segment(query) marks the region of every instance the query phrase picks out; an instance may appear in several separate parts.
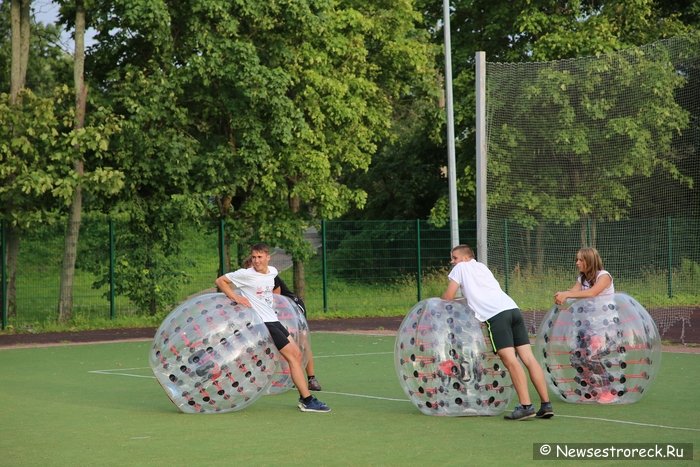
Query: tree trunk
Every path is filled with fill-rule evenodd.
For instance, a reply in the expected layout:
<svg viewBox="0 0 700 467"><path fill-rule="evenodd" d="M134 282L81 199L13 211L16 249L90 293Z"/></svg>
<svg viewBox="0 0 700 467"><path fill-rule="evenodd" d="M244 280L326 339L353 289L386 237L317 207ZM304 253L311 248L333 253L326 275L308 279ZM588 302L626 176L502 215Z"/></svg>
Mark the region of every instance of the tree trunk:
<svg viewBox="0 0 700 467"><path fill-rule="evenodd" d="M7 254L7 272L8 276L7 291L7 311L8 317L17 317L16 287L16 277L18 260L20 245L20 233L18 227L9 226L6 230Z"/></svg>
<svg viewBox="0 0 700 467"><path fill-rule="evenodd" d="M22 60L21 57L21 40L22 36L21 29L21 0L11 0L11 66L10 99L11 105L17 105L19 93L24 86L24 79L22 78L21 67Z"/></svg>
<svg viewBox="0 0 700 467"><path fill-rule="evenodd" d="M532 263L533 265L532 256L532 232L530 229L526 229L525 232L525 248L524 251L528 252L525 256L526 261L525 266L525 271L528 273L532 271Z"/></svg>
<svg viewBox="0 0 700 467"><path fill-rule="evenodd" d="M535 236L536 235L535 241L536 249L536 261L535 266L537 274L541 274L544 269L544 257L543 242L543 238L545 234L544 230L544 226L542 222L537 224Z"/></svg>
<svg viewBox="0 0 700 467"><path fill-rule="evenodd" d="M82 159L79 153L79 148L76 147L76 155L73 165L77 178L77 182L70 209L65 236L63 261L61 272L59 305L58 309L60 322L68 322L72 316L73 295L72 297L77 252L77 248L82 212L82 193L81 186L84 168ZM76 3L74 75L76 113L74 127L77 130L84 127L86 108L87 88L84 81L84 52L85 12L83 2L79 0Z"/></svg>
<svg viewBox="0 0 700 467"><path fill-rule="evenodd" d="M223 268L224 270L220 273L224 274L231 271L231 237L226 228L224 232L223 247L224 251L221 253L224 255ZM219 214L221 218L226 219L232 205L232 195L225 195L218 198Z"/></svg>
<svg viewBox="0 0 700 467"><path fill-rule="evenodd" d="M294 290L295 294L303 300L305 299L305 274L304 265L303 261L293 259L293 270Z"/></svg>
<svg viewBox="0 0 700 467"><path fill-rule="evenodd" d="M13 107L21 105L20 91L25 88L30 36L29 7L30 0L11 0L11 65L10 88L10 103ZM6 233L7 249L7 274L8 278L7 293L7 306L8 316L17 316L16 286L17 266L20 247L21 232L18 226L8 225Z"/></svg>
<svg viewBox="0 0 700 467"><path fill-rule="evenodd" d="M304 300L305 296L305 278L304 263L296 258L292 257L293 269L293 290L297 296ZM294 214L298 214L300 210L300 200L298 196L292 196L289 200L290 209Z"/></svg>
<svg viewBox="0 0 700 467"><path fill-rule="evenodd" d="M20 73L22 77L22 81L21 86L24 87L26 83L26 79L29 55L30 43L30 0L21 0L20 15L20 36L21 40L20 45Z"/></svg>

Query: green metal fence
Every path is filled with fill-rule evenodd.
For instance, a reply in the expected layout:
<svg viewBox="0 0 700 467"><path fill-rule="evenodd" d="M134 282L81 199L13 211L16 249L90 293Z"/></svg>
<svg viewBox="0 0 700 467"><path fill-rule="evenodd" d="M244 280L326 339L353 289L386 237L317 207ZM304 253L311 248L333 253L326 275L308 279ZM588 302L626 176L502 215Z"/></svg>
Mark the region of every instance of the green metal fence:
<svg viewBox="0 0 700 467"><path fill-rule="evenodd" d="M417 301L442 294L446 284L451 243L449 228L435 228L423 220L404 221L326 221L320 230L318 254L306 263L305 299L311 315L405 315ZM600 223L596 226L598 242L610 238L602 249L607 269L613 273L617 289L628 293L647 306L700 305L700 219L653 219ZM524 310L542 311L550 307L553 293L568 287L575 280L574 255L581 242L580 227L549 226L536 240L531 233L506 222L500 226L489 226L489 264L509 293ZM0 229L2 327L29 328L34 324L57 319L64 227L45 226L22 237L16 280L16 312L8 315L7 298L6 240L4 229ZM87 219L82 224L73 295L75 320L107 319L145 313L115 287L124 257L118 240L120 223ZM221 237L225 227L221 224L210 229L189 227L179 253L170 263L180 279L167 284L173 289L173 302L163 313L193 294L212 288L223 264ZM476 225L473 220L460 223L460 241L476 247ZM290 269L282 271L282 277L291 285ZM547 258L541 266L535 267L541 257Z"/></svg>

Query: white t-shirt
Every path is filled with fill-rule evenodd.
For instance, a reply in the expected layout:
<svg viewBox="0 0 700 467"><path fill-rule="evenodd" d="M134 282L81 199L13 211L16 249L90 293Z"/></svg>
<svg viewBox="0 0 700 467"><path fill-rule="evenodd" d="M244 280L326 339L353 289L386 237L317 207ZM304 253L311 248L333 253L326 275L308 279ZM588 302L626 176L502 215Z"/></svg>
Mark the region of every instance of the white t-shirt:
<svg viewBox="0 0 700 467"><path fill-rule="evenodd" d="M606 275L610 276L611 281L610 285L598 295L607 295L615 293L614 285L612 275L608 271L604 270L599 270L596 275L596 282L602 275ZM592 287L590 283L585 279L582 283L580 274L577 278L577 282L581 283L581 290L587 290Z"/></svg>
<svg viewBox="0 0 700 467"><path fill-rule="evenodd" d="M483 264L473 259L456 264L447 277L460 284L460 288L463 296L479 321L484 322L503 311L518 308L517 304L502 289L490 270Z"/></svg>
<svg viewBox="0 0 700 467"><path fill-rule="evenodd" d="M251 303L252 307L258 314L264 322L274 322L279 321L274 309L274 300L273 295L274 283L274 279L278 274L277 269L269 265L267 274L257 272L254 268L240 269L226 274L227 279L231 281L240 291Z"/></svg>

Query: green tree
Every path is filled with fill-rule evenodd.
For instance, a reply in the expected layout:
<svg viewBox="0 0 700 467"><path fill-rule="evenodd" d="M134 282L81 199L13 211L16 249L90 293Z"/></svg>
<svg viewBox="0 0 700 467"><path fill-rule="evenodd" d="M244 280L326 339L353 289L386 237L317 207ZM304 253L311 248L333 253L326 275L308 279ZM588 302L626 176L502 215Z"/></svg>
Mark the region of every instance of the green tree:
<svg viewBox="0 0 700 467"><path fill-rule="evenodd" d="M73 161L73 169L75 182L68 212L68 216L64 240L64 248L60 279L60 294L58 304L59 321L66 322L72 318L73 294L73 284L77 254L79 233L82 215L83 196L82 191L82 178L84 174L84 162L80 154L80 148L76 143ZM73 128L76 132L82 131L85 125L85 118L87 102L87 88L84 77L85 49L85 33L86 25L84 4L82 0L75 0L75 25L74 40L75 44L74 63L74 79L75 113Z"/></svg>
<svg viewBox="0 0 700 467"><path fill-rule="evenodd" d="M9 17L10 29L10 54L9 110L14 113L22 108L22 95L26 82L26 74L29 52L30 25L29 8L29 0L11 0L10 5ZM20 244L21 231L16 222L8 222L6 230L6 239L8 246L3 245L3 248L7 248L7 258L9 282L7 289L7 297L2 297L3 302L7 303L9 314L16 312L16 273ZM19 136L17 129L14 125L10 125L8 137L12 140ZM14 174L8 174L11 182Z"/></svg>
<svg viewBox="0 0 700 467"><path fill-rule="evenodd" d="M22 233L46 223L57 222L71 203L77 187L81 185L93 195L113 192L122 186L121 175L108 167L100 166L98 160L107 149L109 136L119 129L117 123L102 111L96 112L96 118L80 128L74 127L76 115L68 97L68 87L60 81L67 77L71 62L55 44L57 37L57 28L35 24L30 15L28 0L18 7L22 32L27 25L30 31L13 34L10 40L13 51L10 94L2 94L2 130L0 134L0 178L2 182L0 192L0 217L8 227L8 267L10 279L8 297L12 309L14 305L14 278ZM94 160L79 179L74 168L75 159L84 160L88 156ZM0 50L7 50L4 40ZM29 85L37 85L34 91ZM40 33L31 34L34 29Z"/></svg>
<svg viewBox="0 0 700 467"><path fill-rule="evenodd" d="M530 157L535 165L539 160L537 154L519 150L523 146L518 127L523 120L539 121L539 128L560 128L553 134L542 134L534 145L559 156L553 168L551 162L539 173L552 175L530 178L528 183L516 186L501 179L489 204L510 204L515 219L522 225L538 232L542 221L570 223L590 218L595 242L595 219L608 220L627 217L632 203L631 181L633 177L649 177L665 172L685 186L692 186L692 178L678 170L671 147L672 137L687 127L690 114L676 103L674 94L685 82L660 46L656 52L604 56L595 61L581 63L583 68L575 73L554 68L543 69L535 81L524 86L517 103L518 115L508 129L508 140L490 145L489 164L495 174L506 172L516 179L520 165L508 153L517 155L517 161ZM635 2L530 2L519 16L516 25L527 42L526 49L534 61L541 61L606 54L691 31L673 15L664 16L654 0ZM601 173L595 169L606 152L604 148L611 145L620 149L615 169ZM634 100L625 99L625 95L631 87L636 90ZM563 186L588 195L568 195ZM651 140L658 141L658 146L648 145ZM612 87L606 84L614 81L618 86ZM587 233L581 231L582 244ZM641 82L647 83L641 89L637 84Z"/></svg>
<svg viewBox="0 0 700 467"><path fill-rule="evenodd" d="M452 24L455 72L455 96L464 96L456 102L455 119L458 133L470 135L474 127L473 90L473 55L478 50L486 51L489 62L512 62L553 60L602 54L641 45L690 31L688 24L697 24L698 2L676 6L652 0L629 2L617 0L599 1L572 1L566 2L536 0L509 2L488 2L477 0L453 1ZM473 177L473 138L467 137L458 142L458 155L468 160L465 173L458 178L458 185ZM552 197L544 204L543 195L535 185L530 194L522 193L522 203L530 206L535 202L544 210L553 211L559 201ZM426 3L428 22L434 24L442 13L434 5ZM535 98L554 101L558 94L552 85L541 91L552 93ZM436 207L434 217L443 218L447 204L441 201ZM532 118L546 118L546 115L527 114L527 103L522 106L522 114ZM599 89L579 90L583 92L601 93ZM656 75L654 80L673 79ZM616 70L623 64L613 64L611 68ZM672 128L680 122L676 119L672 119ZM669 90L679 85L671 81ZM681 174L679 178L687 181L687 174ZM653 73L651 64L646 72ZM596 100L595 95L590 95L589 100ZM562 85L554 76L552 81ZM522 211L522 216L527 217L526 211ZM505 141L501 144L516 144Z"/></svg>
<svg viewBox="0 0 700 467"><path fill-rule="evenodd" d="M690 114L675 101L675 91L687 82L679 75L660 45L655 51L632 52L576 62L580 68L544 66L527 78L521 69L513 68L511 73L501 73L489 83L495 89L505 89L508 81L520 83L514 92L521 97L507 108L515 113L503 127L494 130L503 137L490 143L489 150L489 165L494 185L489 201L489 207L506 207L513 219L528 229L536 229L543 221L570 225L583 219L617 220L627 217L634 200L628 182L635 177L650 177L662 170L685 186L692 186L692 180L678 170L674 162L676 156L672 148L673 136L688 127ZM494 102L493 120L504 121L498 114L503 102ZM616 158L610 160L608 147L616 147ZM517 180L528 181L524 183L513 183Z"/></svg>
<svg viewBox="0 0 700 467"><path fill-rule="evenodd" d="M164 310L174 302L178 285L188 280L176 263L186 226L196 223L207 199L192 193L192 166L198 143L188 132L189 126L197 124L189 119L186 110L181 104L187 100L177 66L185 66L173 59L173 26L166 2L97 2L86 9L88 21L98 32L87 54L86 73L93 90L93 98L121 118L122 131L110 142L110 153L105 162L124 174L125 185L115 196L90 199L90 210L107 213L115 222L117 251L115 292L130 298L139 308L151 314ZM80 263L99 276L95 286L105 285L109 279L102 266L107 259L105 250L97 248L91 256ZM70 26L71 11L66 9L61 11Z"/></svg>
<svg viewBox="0 0 700 467"><path fill-rule="evenodd" d="M132 197L123 195L119 205L125 210L152 208L149 215L141 214L147 226L138 229L139 237L164 235L162 214L165 206L159 193L171 195L168 212L172 213L173 198L210 216L213 221L226 217L228 243L233 246L256 239L287 249L297 261L295 288L303 294L300 263L311 253L303 238L304 230L324 218L334 218L365 202L366 193L345 183L347 174L366 169L381 140L388 136L395 105L420 89L435 84L429 46L411 2L341 2L330 0L239 2L212 0L197 3L137 1L97 2L92 14L98 34L92 52L91 78L110 94L115 110L131 121L145 114L156 116L156 104L167 106L156 118L161 133L169 126L166 139L187 142L148 151L154 157L144 161L142 150L132 156L150 169L135 180ZM129 79L126 73L141 74L144 87L129 94L118 91ZM124 139L121 166L126 170L135 145ZM140 146L156 144L136 127L130 135ZM156 86L169 86L170 97L152 98ZM178 161L177 168L157 161L163 153ZM155 183L164 190L140 189Z"/></svg>

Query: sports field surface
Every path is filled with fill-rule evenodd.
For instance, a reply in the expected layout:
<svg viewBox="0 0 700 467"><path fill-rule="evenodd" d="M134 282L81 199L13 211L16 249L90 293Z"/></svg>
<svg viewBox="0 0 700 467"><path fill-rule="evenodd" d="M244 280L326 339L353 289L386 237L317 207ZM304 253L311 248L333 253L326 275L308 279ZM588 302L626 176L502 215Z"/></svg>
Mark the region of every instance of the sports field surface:
<svg viewBox="0 0 700 467"><path fill-rule="evenodd" d="M242 411L215 415L187 415L180 413L154 378L148 363L149 341L11 348L0 349L0 466L121 466L392 465L575 465L568 461L546 461L532 458L535 443L692 443L697 451L700 447L700 412L697 386L700 381L700 355L664 351L659 375L643 399L636 404L603 406L569 404L553 398L556 415L550 420L507 421L500 417L434 417L421 414L403 392L394 368L394 336L388 335L312 332L312 341L318 377L324 390L316 395L334 409L328 414L299 412L296 391L263 397ZM698 460L664 461L657 459L646 465L700 465ZM617 459L603 465L632 465L633 461Z"/></svg>

